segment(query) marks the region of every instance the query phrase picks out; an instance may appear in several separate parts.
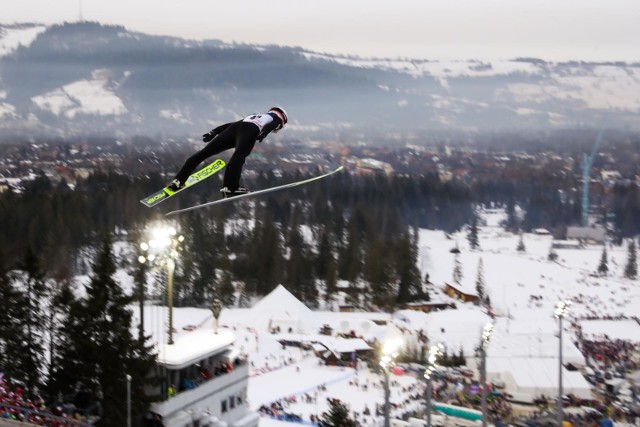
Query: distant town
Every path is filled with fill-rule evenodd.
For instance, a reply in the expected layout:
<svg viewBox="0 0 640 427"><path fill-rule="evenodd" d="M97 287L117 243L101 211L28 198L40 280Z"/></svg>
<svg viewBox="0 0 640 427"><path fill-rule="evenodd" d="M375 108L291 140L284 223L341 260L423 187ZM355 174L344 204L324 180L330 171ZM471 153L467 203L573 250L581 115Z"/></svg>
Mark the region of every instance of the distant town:
<svg viewBox="0 0 640 427"><path fill-rule="evenodd" d="M346 139L309 141L285 140L266 141L256 147L248 161L247 172L277 171L306 173L330 168L341 162L353 173L359 175L437 175L441 182L452 181L469 185L485 181L518 181L524 179L552 179L557 190L569 195L580 191L583 172L583 158L592 151L596 132L576 132L565 134L545 134L542 138L532 134L512 135L500 134L489 144L485 135L454 138L431 136L424 141L414 135L405 139L397 137L363 141ZM113 138L92 138L68 140L17 141L0 144L0 192L11 186L19 186L19 181L43 173L55 181L64 180L70 184L87 177L93 172L107 170L140 175L154 172L169 175L175 172L185 158L200 147L200 140L183 141L171 140L158 141L145 137L123 141ZM640 135L629 135L616 132L608 134L593 157L590 173L590 191L597 197L605 195L615 184L628 185L640 182Z"/></svg>

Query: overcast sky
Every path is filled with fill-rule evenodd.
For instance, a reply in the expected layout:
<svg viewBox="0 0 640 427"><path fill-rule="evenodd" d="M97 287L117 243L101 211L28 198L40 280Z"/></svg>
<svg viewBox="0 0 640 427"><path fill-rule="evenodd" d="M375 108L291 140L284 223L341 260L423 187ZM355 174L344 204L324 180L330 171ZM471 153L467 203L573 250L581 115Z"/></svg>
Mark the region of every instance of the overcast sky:
<svg viewBox="0 0 640 427"><path fill-rule="evenodd" d="M189 38L297 46L320 52L348 54L366 57L397 57L423 59L508 59L518 57L535 57L548 60L607 60L640 61L640 0L331 0L311 1L307 0L0 0L0 23L28 22L59 23L65 21L77 21L81 13L85 20L124 25L131 30Z"/></svg>

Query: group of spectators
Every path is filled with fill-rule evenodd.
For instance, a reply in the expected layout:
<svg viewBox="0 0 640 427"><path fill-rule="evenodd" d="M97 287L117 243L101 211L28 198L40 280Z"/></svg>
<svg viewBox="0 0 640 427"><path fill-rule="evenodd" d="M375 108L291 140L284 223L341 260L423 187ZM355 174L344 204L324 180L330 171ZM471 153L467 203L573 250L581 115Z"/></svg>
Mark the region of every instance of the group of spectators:
<svg viewBox="0 0 640 427"><path fill-rule="evenodd" d="M618 339L610 339L606 335L599 339L585 339L581 340L581 350L583 354L590 362L603 368L612 369L623 372L629 369L634 370L638 368L638 347L629 341Z"/></svg>
<svg viewBox="0 0 640 427"><path fill-rule="evenodd" d="M269 354L265 359L263 366L257 367L253 361L251 363L251 370L250 375L251 377L256 376L279 369L289 366L310 355L308 351L301 349L301 356L298 360L291 357L286 356L282 354L278 356L272 353Z"/></svg>
<svg viewBox="0 0 640 427"><path fill-rule="evenodd" d="M5 419L30 423L36 425L48 427L83 427L89 425L74 411L61 405L56 405L49 408L41 397L30 398L26 397L24 386L18 382L13 382L0 373L0 418Z"/></svg>
<svg viewBox="0 0 640 427"><path fill-rule="evenodd" d="M482 389L480 383L461 374L442 373L438 373L433 380L432 399L435 401L457 406L479 410L481 409L481 403ZM485 393L487 404L487 410L489 418L495 422L511 420L513 411L511 403L507 400L507 396L488 383L486 386Z"/></svg>
<svg viewBox="0 0 640 427"><path fill-rule="evenodd" d="M178 386L171 384L167 390L167 397L171 398L178 393L176 392L194 389L203 383L208 381L213 378L232 372L236 367L246 362L245 359L237 357L233 361L225 360L221 360L214 366L212 366L213 372L212 372L205 366L196 365L199 369L197 376L184 376Z"/></svg>
<svg viewBox="0 0 640 427"><path fill-rule="evenodd" d="M291 397L289 398L281 399L274 402L268 405L263 405L259 408L259 412L268 416L272 418L277 419L282 421L303 423L303 419L301 415L295 414L287 410L290 404L296 401L296 397Z"/></svg>

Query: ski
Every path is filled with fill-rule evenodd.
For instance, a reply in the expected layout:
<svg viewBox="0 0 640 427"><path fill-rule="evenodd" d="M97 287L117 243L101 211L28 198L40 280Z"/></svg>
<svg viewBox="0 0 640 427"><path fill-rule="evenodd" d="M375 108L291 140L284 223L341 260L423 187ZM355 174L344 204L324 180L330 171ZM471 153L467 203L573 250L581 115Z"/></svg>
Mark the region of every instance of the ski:
<svg viewBox="0 0 640 427"><path fill-rule="evenodd" d="M159 191L140 200L141 203L148 207L152 207L164 201L187 188L194 185L211 176L225 167L226 165L225 160L218 159L201 169L193 173L185 182L185 187L177 191L171 191L166 187Z"/></svg>
<svg viewBox="0 0 640 427"><path fill-rule="evenodd" d="M332 171L325 174L314 177L304 180L278 186L260 190L228 198L225 198L209 202L193 206L182 209L171 211L166 214L168 216L186 212L202 208L238 200L247 198L267 193L273 192L306 184L314 181L319 180L334 174L342 170L344 166L340 166Z"/></svg>

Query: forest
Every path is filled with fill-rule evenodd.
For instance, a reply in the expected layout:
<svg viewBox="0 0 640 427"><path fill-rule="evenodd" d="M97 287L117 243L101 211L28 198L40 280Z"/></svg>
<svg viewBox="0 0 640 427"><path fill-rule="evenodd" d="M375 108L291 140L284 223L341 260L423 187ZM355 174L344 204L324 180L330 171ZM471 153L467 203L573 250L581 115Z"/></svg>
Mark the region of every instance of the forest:
<svg viewBox="0 0 640 427"><path fill-rule="evenodd" d="M452 232L468 227L470 237L481 218L477 210L482 207L503 207L507 213L504 227L515 232L541 227L560 232L564 226L580 221L579 200L556 190L567 182L525 174L508 182L489 179L472 182L441 182L437 175L358 176L347 171L309 185L180 215L173 224L185 238L175 264L174 299L175 306L209 307L213 298L220 298L224 306L248 306L251 298L265 295L281 283L311 309L334 299L339 289L347 295L347 302L360 309L391 311L413 300L429 300L428 289L418 267L418 228L429 228ZM165 183L160 174L135 178L116 171L104 171L72 183L51 180L44 174L0 194L0 288L5 316L0 316L0 365L8 376L21 382L29 396L42 396L49 402L86 394L89 404L82 406L84 417L102 415L100 425L122 425L124 379L120 372L134 372L133 385L153 381L154 354L142 330L134 337L130 304L165 303L166 270L138 262L140 243L151 225L166 218L163 213L217 197L215 177L150 210L137 201ZM638 235L640 203L636 184L614 186L605 197L597 198L595 211L609 226L612 238ZM250 188L265 188L307 177L297 174L262 173L249 183ZM155 399L136 386L134 416L142 416L148 402ZM134 290L128 294L114 276L119 267L133 276ZM84 296L78 293L77 275L87 275Z"/></svg>
<svg viewBox="0 0 640 427"><path fill-rule="evenodd" d="M556 178L527 175L508 181L478 180L469 184L455 181L441 182L437 175L356 176L348 172L295 189L183 214L176 218L176 226L186 238L176 270L176 301L177 305L206 306L214 294L222 296L226 304L243 304L248 297L265 295L282 282L301 300L313 308L319 305L318 283L322 284L325 299L331 299L340 280L349 282L348 292L356 305L366 288L373 291L372 308L389 309L412 300L426 298L417 266L417 228L427 228L453 232L470 224L478 207L504 207L509 215L504 227L514 231L545 227L561 238L563 229L580 221L580 194L568 195L556 189L569 185ZM112 233L115 241L126 241L137 247L150 223L166 219L165 212L216 198L217 182L202 184L151 210L138 201L164 184L161 175L134 177L114 171L96 173L72 186L64 181L54 182L43 174L31 181L25 181L22 191L9 190L0 195L0 220L5 225L0 232L0 244L4 268L10 270L30 251L36 254L45 276L61 280L88 272L87 254L94 254L104 233ZM606 197L597 198L597 215L610 226L611 234L616 240L640 233L640 196L636 185L615 185ZM305 178L298 174L261 173L249 183L250 188L265 188ZM139 268L134 255L122 265L132 272ZM233 301L233 288L242 290L240 301ZM516 214L516 206L525 214Z"/></svg>

